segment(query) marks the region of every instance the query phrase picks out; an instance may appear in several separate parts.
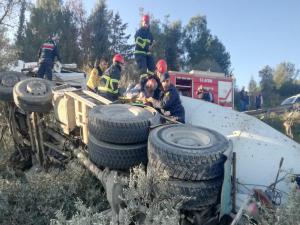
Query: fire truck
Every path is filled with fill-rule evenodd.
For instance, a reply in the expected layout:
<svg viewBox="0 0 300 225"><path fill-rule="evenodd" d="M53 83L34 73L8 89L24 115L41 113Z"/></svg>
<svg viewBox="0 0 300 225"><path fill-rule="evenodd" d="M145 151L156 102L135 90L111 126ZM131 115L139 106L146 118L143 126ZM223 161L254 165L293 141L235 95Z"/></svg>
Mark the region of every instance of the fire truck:
<svg viewBox="0 0 300 225"><path fill-rule="evenodd" d="M201 71L193 70L188 73L182 72L169 71L171 82L183 96L193 97L191 98L199 99L199 96L197 95L197 91L200 86L209 91L210 91L213 97L213 101L214 103L225 107L234 108L234 93L233 95L234 87L234 77L230 76L227 76L223 73L219 73L207 71Z"/></svg>

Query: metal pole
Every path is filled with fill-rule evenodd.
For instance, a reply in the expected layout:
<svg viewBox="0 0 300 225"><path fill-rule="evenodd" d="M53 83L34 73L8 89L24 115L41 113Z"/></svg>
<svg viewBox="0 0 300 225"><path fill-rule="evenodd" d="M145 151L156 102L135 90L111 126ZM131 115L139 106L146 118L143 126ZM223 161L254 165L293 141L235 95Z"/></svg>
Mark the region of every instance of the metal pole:
<svg viewBox="0 0 300 225"><path fill-rule="evenodd" d="M232 212L235 213L236 213L236 189L237 191L236 186L236 152L233 152L233 157L232 161L233 165L233 172L232 176L233 181L232 194Z"/></svg>

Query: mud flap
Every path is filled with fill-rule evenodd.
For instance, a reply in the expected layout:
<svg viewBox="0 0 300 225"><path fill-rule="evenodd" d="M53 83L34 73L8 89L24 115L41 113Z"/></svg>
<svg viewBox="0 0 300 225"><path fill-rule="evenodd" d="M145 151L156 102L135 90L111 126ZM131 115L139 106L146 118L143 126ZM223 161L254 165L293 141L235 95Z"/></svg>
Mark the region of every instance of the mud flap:
<svg viewBox="0 0 300 225"><path fill-rule="evenodd" d="M226 157L227 159L225 163L224 164L224 178L222 187L221 198L221 206L220 211L219 220L225 215L230 215L230 214L232 210L232 196L231 198L232 190L232 178L231 180L232 172L232 166L233 148L233 144L231 140L229 142L229 148L223 153Z"/></svg>

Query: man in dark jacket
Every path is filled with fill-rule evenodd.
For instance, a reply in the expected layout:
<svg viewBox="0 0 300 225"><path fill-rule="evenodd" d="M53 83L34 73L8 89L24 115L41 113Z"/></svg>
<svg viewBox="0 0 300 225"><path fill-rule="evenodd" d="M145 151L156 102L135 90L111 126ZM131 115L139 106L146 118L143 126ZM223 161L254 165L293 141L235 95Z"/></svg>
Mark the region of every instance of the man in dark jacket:
<svg viewBox="0 0 300 225"><path fill-rule="evenodd" d="M159 100L152 98L147 99L147 101L152 103L153 107L162 110L162 111L166 116L170 116L175 118L178 122L185 123L185 111L183 106L182 105L179 94L174 85L170 83L170 77L168 73L163 73L160 78L162 85L163 89Z"/></svg>
<svg viewBox="0 0 300 225"><path fill-rule="evenodd" d="M150 31L150 19L149 15L144 15L142 18L142 24L141 28L137 31L134 37L135 39L135 49L134 53L140 76L140 81L141 87L144 87L145 83L147 82L146 79L149 75L154 75L155 67L154 59L153 58L151 54L151 50L153 43L153 37L151 32Z"/></svg>
<svg viewBox="0 0 300 225"><path fill-rule="evenodd" d="M48 80L52 80L52 70L54 63L55 57L59 62L60 60L58 49L56 43L57 40L58 42L58 37L57 35L50 38L44 43L42 45L39 50L38 56L39 60L38 62L39 64L39 68L37 73L37 77L42 78L46 75L46 76Z"/></svg>
<svg viewBox="0 0 300 225"><path fill-rule="evenodd" d="M113 58L113 63L104 73L101 77L100 79L100 83L98 87L98 94L106 98L111 101L116 101L118 98L118 88L119 82L121 75L122 66L124 63L124 59L121 54L116 54Z"/></svg>

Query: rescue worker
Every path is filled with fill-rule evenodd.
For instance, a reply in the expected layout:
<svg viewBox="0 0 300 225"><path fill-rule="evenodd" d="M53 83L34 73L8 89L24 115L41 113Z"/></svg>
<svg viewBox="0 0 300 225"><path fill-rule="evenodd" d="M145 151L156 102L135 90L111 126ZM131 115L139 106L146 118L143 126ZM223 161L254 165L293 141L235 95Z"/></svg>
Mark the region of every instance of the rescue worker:
<svg viewBox="0 0 300 225"><path fill-rule="evenodd" d="M138 67L140 78L140 83L141 87L144 87L146 82L147 82L146 78L150 75L154 75L155 67L155 65L153 57L151 54L151 49L154 43L152 34L150 31L150 19L149 15L144 15L142 18L142 24L141 28L137 31L134 37L135 39L135 49L134 53L136 62Z"/></svg>
<svg viewBox="0 0 300 225"><path fill-rule="evenodd" d="M89 78L87 82L87 86L88 90L95 92L97 92L97 87L98 87L100 83L100 79L103 74L106 70L108 66L108 63L106 59L104 58L99 59L101 60L97 59L96 60L94 66L94 67L91 72Z"/></svg>
<svg viewBox="0 0 300 225"><path fill-rule="evenodd" d="M39 68L37 73L37 77L42 78L46 75L46 77L48 80L52 80L52 70L54 65L54 61L56 57L59 62L60 60L58 49L56 42L58 41L58 35L56 35L51 38L50 38L45 42L42 44L39 50L38 56L39 60L38 59Z"/></svg>
<svg viewBox="0 0 300 225"><path fill-rule="evenodd" d="M167 72L163 74L162 74L160 78L162 85L163 91L162 89L161 95L159 100L153 99L155 98L150 98L146 99L147 102L151 102L154 108L160 109L166 116L170 116L176 119L178 122L185 123L185 111L183 106L182 105L179 94L174 85L170 83L170 77L168 73Z"/></svg>
<svg viewBox="0 0 300 225"><path fill-rule="evenodd" d="M160 83L160 78L161 74L163 74L167 72L167 64L165 60L161 59L157 62L156 67L156 72L154 75L150 75L146 78L146 82L144 86L141 87L141 90L143 94L146 98L152 97L158 100L160 96L160 92L162 88L161 81ZM149 94L152 94L152 96L149 96Z"/></svg>
<svg viewBox="0 0 300 225"><path fill-rule="evenodd" d="M122 66L124 63L124 59L122 55L120 54L116 54L113 58L113 63L103 74L100 79L100 83L98 87L98 93L102 96L112 101L116 101L118 98L118 88L119 82L121 75Z"/></svg>

